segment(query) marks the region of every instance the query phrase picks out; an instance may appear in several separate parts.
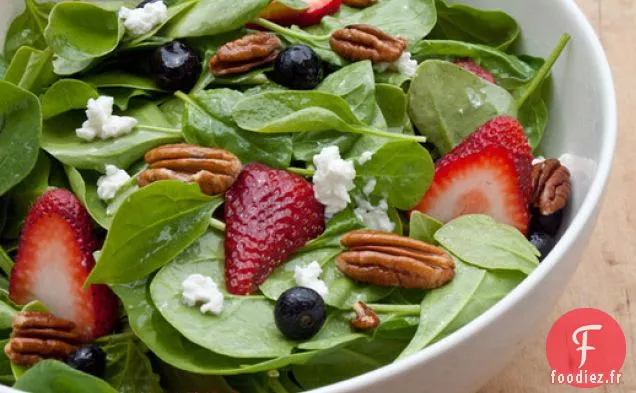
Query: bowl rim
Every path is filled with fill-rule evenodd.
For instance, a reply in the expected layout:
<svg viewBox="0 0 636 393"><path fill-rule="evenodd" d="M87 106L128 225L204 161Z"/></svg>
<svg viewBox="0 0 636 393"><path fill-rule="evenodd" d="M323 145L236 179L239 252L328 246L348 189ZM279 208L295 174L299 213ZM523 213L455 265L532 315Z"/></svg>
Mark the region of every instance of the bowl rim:
<svg viewBox="0 0 636 393"><path fill-rule="evenodd" d="M597 170L579 210L555 247L537 269L512 291L500 301L463 328L413 355L367 373L330 385L308 391L308 393L348 393L368 387L401 372L414 368L440 355L451 348L469 340L480 331L511 309L551 272L572 246L584 228L592 219L597 206L601 200L608 180L614 157L618 131L617 104L614 84L610 66L603 47L592 25L578 5L572 0L558 0L559 5L574 17L576 23L582 28L582 38L589 43L599 70L601 96L605 98L602 103L602 112L606 114L602 127L604 136L602 140L603 145L600 151Z"/></svg>

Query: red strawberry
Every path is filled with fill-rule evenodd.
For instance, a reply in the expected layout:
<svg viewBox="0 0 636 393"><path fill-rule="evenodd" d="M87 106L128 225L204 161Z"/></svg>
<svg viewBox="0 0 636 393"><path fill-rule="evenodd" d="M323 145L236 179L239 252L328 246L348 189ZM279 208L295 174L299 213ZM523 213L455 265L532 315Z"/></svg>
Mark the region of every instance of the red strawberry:
<svg viewBox="0 0 636 393"><path fill-rule="evenodd" d="M11 300L19 304L24 304L34 300L41 300L55 316L75 322L78 328L84 332L89 340L109 333L114 327L119 315L118 299L106 285L91 285L87 289L83 288L84 282L95 264L92 253L99 247L88 212L71 192L61 189L54 189L45 193L34 203L27 216L23 227L15 265L11 273L9 293Z"/></svg>
<svg viewBox="0 0 636 393"><path fill-rule="evenodd" d="M471 72L485 80L496 85L496 81L493 75L484 69L477 63L473 59L469 58L461 58L453 61L456 64L466 70Z"/></svg>
<svg viewBox="0 0 636 393"><path fill-rule="evenodd" d="M506 116L500 116L486 123L438 162L433 183L420 203L415 209L445 222L463 214L488 214L498 221L517 227L522 233L526 233L530 216L528 208L528 204L532 189L531 173L533 156L522 128L516 119Z"/></svg>
<svg viewBox="0 0 636 393"><path fill-rule="evenodd" d="M303 10L295 10L284 5L277 1L274 1L260 13L259 17L263 18L284 26L297 25L302 27L317 24L321 21L324 16L333 14L339 10L341 6L342 0L303 0L310 6Z"/></svg>
<svg viewBox="0 0 636 393"><path fill-rule="evenodd" d="M324 208L315 198L312 185L302 177L285 171L273 169L261 164L254 163L245 167L232 187L226 192L225 213L226 226L225 249L225 266L226 286L229 292L236 295L247 295L256 291L259 285L264 282L274 269L287 260L288 256L304 246L306 242L316 237L324 231Z"/></svg>

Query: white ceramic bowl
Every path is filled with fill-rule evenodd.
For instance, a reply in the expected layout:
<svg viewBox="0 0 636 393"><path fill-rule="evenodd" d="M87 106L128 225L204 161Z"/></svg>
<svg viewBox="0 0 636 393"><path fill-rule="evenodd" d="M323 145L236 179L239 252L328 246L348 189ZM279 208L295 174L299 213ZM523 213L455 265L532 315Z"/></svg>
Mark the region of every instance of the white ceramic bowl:
<svg viewBox="0 0 636 393"><path fill-rule="evenodd" d="M361 376L313 391L313 393L347 393L354 392L377 393L393 392L402 393L470 393L476 391L499 371L511 358L522 342L549 313L570 279L589 240L599 209L602 196L613 158L617 130L615 94L609 66L600 43L591 26L573 0L462 0L461 2L478 7L505 10L520 22L523 32L521 50L529 54L546 56L564 33L569 33L573 39L554 69L553 97L550 107L551 120L543 145L545 155L556 158L567 152L567 163L574 176L574 190L566 220L567 228L556 247L538 268L517 288L505 298L466 327L409 358ZM0 0L0 42L2 42L9 20L23 8L21 0ZM17 391L0 387L0 393Z"/></svg>

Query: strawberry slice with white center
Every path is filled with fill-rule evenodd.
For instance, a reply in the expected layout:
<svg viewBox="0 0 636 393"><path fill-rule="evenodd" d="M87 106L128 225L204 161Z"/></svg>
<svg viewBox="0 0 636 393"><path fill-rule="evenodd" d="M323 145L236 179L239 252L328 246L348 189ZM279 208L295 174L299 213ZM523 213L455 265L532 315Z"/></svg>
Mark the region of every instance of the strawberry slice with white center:
<svg viewBox="0 0 636 393"><path fill-rule="evenodd" d="M297 25L303 27L319 24L324 16L333 14L339 10L343 0L304 0L308 7L301 10L290 8L275 0L258 15L260 17L284 26Z"/></svg>
<svg viewBox="0 0 636 393"><path fill-rule="evenodd" d="M525 135L521 126L515 118L500 116L486 123L438 162L433 182L423 199L415 209L431 216L443 222L447 222L461 215L468 214L485 214L493 217L496 221L513 226L523 233L527 232L530 216L528 204L530 193L532 189L531 171L532 154Z"/></svg>
<svg viewBox="0 0 636 393"><path fill-rule="evenodd" d="M15 303L24 304L34 300L42 301L55 316L72 321L90 339L109 333L114 327L119 317L118 300L109 288L103 285L93 285L83 289L84 282L96 263L92 254L97 248L98 243L94 234L91 220L86 210L71 192L61 189L54 189L43 194L34 204L27 215L22 232L16 260L10 279L9 296Z"/></svg>

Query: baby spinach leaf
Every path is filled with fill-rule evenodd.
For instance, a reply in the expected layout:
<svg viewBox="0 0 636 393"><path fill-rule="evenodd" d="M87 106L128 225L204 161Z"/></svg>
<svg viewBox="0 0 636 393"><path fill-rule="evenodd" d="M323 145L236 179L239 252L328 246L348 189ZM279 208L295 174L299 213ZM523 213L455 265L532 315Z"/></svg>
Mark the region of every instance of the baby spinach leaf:
<svg viewBox="0 0 636 393"><path fill-rule="evenodd" d="M154 373L150 361L138 344L131 340L108 345L101 348L106 352L107 366L103 379L120 392L162 393L164 391L159 384L159 377Z"/></svg>
<svg viewBox="0 0 636 393"><path fill-rule="evenodd" d="M456 270L456 276L451 282L442 287L428 292L422 301L421 308L420 323L414 337L398 358L405 358L421 350L433 342L438 340L459 329L484 312L511 291L524 278L523 274L497 271L488 271L468 265L455 258Z"/></svg>
<svg viewBox="0 0 636 393"><path fill-rule="evenodd" d="M355 133L383 137L390 139L399 139L419 141L424 141L425 138L393 133L372 128L362 123L353 113L344 99L336 95L317 91L270 91L244 98L235 105L232 111L234 119L241 128L260 133L312 132L334 130L350 133Z"/></svg>
<svg viewBox="0 0 636 393"><path fill-rule="evenodd" d="M406 345L406 341L376 337L372 339L360 339L342 348L332 351L326 351L319 354L304 365L297 365L292 368L294 377L304 390L310 390L351 378L379 368L392 362Z"/></svg>
<svg viewBox="0 0 636 393"><path fill-rule="evenodd" d="M443 226L443 223L432 217L417 211L412 211L410 219L409 237L431 244L436 245L438 244L434 237L435 233Z"/></svg>
<svg viewBox="0 0 636 393"><path fill-rule="evenodd" d="M401 88L390 84L378 83L375 89L375 97L377 104L386 123L388 131L398 133L406 133L405 128L410 127L410 120L407 114L407 97Z"/></svg>
<svg viewBox="0 0 636 393"><path fill-rule="evenodd" d="M12 373L11 367L11 363L9 359L3 351L0 354L0 384L7 385L7 386L11 385L15 382L15 378ZM8 344L9 340L8 338L0 341L0 345L4 348Z"/></svg>
<svg viewBox="0 0 636 393"><path fill-rule="evenodd" d="M61 362L53 360L45 360L40 362L26 372L12 387L24 391L43 393L84 393L89 391L93 393L119 393L106 382L98 378L74 369Z"/></svg>
<svg viewBox="0 0 636 393"><path fill-rule="evenodd" d="M347 311L332 311L327 317L324 325L316 336L312 337L309 341L303 342L298 345L298 349L311 350L323 350L335 348L358 339L367 337L366 335L351 329L350 320L356 315L350 310Z"/></svg>
<svg viewBox="0 0 636 393"><path fill-rule="evenodd" d="M420 132L429 137L432 142L442 154L449 152L467 136L487 121L496 116L504 114L516 116L517 112L513 97L505 89L490 83L452 63L438 60L427 60L420 65L409 89L409 114L411 119Z"/></svg>
<svg viewBox="0 0 636 393"><path fill-rule="evenodd" d="M177 97L173 97L160 104L159 108L164 115L164 116L173 127L181 128L182 119L185 107L184 102Z"/></svg>
<svg viewBox="0 0 636 393"><path fill-rule="evenodd" d="M3 170L0 174L0 196L4 194L26 177L34 167L38 157L40 136L42 129L42 120L39 101L36 96L7 82L0 81L0 147L0 166Z"/></svg>
<svg viewBox="0 0 636 393"><path fill-rule="evenodd" d="M91 75L83 78L82 81L91 85L97 88L103 88L122 87L147 91L161 91L152 78L118 71L111 71L93 75Z"/></svg>
<svg viewBox="0 0 636 393"><path fill-rule="evenodd" d="M421 40L414 45L411 50L412 56L420 62L430 59L450 59L467 57L471 58L495 77L498 85L510 91L520 87L530 82L535 72L535 68L525 62L518 57L506 53L489 46L460 41L446 40Z"/></svg>
<svg viewBox="0 0 636 393"><path fill-rule="evenodd" d="M15 18L9 27L5 36L4 43L4 54L8 61L12 59L14 55L21 46L29 46L38 49L45 49L47 45L44 39L44 30L47 24L49 14L54 5L54 2L38 2L34 0L25 0L25 11Z"/></svg>
<svg viewBox="0 0 636 393"><path fill-rule="evenodd" d="M363 164L356 164L356 177L355 181L359 188L363 189L369 181L376 181L376 185L370 194L383 198L387 198L388 204L402 210L410 209L420 202L431 182L434 174L434 164L427 150L417 142L401 141L393 141L385 144L373 154L371 158Z"/></svg>
<svg viewBox="0 0 636 393"><path fill-rule="evenodd" d="M360 135L347 133L343 133L338 131L321 131L319 132L313 132L295 133L292 135L293 151L293 158L296 160L311 162L314 155L319 154L322 149L329 146L338 146L341 155L350 150L357 140L361 138Z"/></svg>
<svg viewBox="0 0 636 393"><path fill-rule="evenodd" d="M528 275L538 264L539 252L519 231L508 225L496 223L491 217L483 215L463 215L446 224L435 233L435 238L441 245L466 263L486 269L510 270L523 272Z"/></svg>
<svg viewBox="0 0 636 393"><path fill-rule="evenodd" d="M340 247L340 237L350 231L363 228L362 224L354 214L351 208L348 208L334 215L326 224L325 231L318 237L308 242L301 251L307 251L331 247Z"/></svg>
<svg viewBox="0 0 636 393"><path fill-rule="evenodd" d="M50 50L41 51L27 46L19 48L8 67L4 76L4 80L12 83L26 90L32 91L37 94L43 89L52 83L57 78L53 73L51 58L52 54Z"/></svg>
<svg viewBox="0 0 636 393"><path fill-rule="evenodd" d="M136 97L150 96L150 92L146 90L115 87L113 88L99 88L100 95L104 95L113 97L114 101L114 105L122 111L128 110L131 100Z"/></svg>
<svg viewBox="0 0 636 393"><path fill-rule="evenodd" d="M116 10L106 9L97 4L82 2L61 2L52 9L49 18L49 22L44 33L48 45L58 57L75 61L87 61L104 56L114 51L123 35L124 31L123 25L119 20Z"/></svg>
<svg viewBox="0 0 636 393"><path fill-rule="evenodd" d="M44 94L40 98L42 109L42 113L45 120L74 109L81 109L86 107L87 103L90 98L96 98L100 95L93 87L79 80L73 79L63 79L56 82L48 88Z"/></svg>
<svg viewBox="0 0 636 393"><path fill-rule="evenodd" d="M99 225L105 229L109 229L115 213L121 204L133 193L139 189L134 172L130 171L131 178L117 193L115 198L107 203L100 199L97 193L97 182L101 174L94 171L81 171L69 166L65 165L64 169L67 175L72 191L83 203L91 216Z"/></svg>
<svg viewBox="0 0 636 393"><path fill-rule="evenodd" d="M205 146L222 148L232 152L244 163L256 161L278 168L288 167L291 160L292 146L290 135L261 135L242 130L237 126L232 117L232 108L244 97L240 92L229 89L215 89L196 93L190 96L180 95L185 104L185 111L183 117L183 132L187 142Z"/></svg>
<svg viewBox="0 0 636 393"><path fill-rule="evenodd" d="M505 51L514 43L520 34L520 27L513 18L504 12L483 10L477 9L464 4L455 4L449 5L446 0L436 0L438 19L437 23L431 33L430 38L461 41L486 45Z"/></svg>
<svg viewBox="0 0 636 393"><path fill-rule="evenodd" d="M377 73L375 75L375 81L378 83L393 85L401 88L408 82L412 79L411 78L401 73L397 72L389 71Z"/></svg>
<svg viewBox="0 0 636 393"><path fill-rule="evenodd" d="M87 284L102 283L126 283L142 278L168 263L199 238L206 230L211 213L222 203L222 198L203 195L197 184L187 184L176 181L164 181L154 183L135 192L121 204L114 217L98 262L87 280Z"/></svg>
<svg viewBox="0 0 636 393"><path fill-rule="evenodd" d="M2 270L7 277L10 277L12 269L14 263L10 256L7 253L1 245L0 247L0 270Z"/></svg>
<svg viewBox="0 0 636 393"><path fill-rule="evenodd" d="M414 42L428 35L435 25L437 20L437 14L434 0L379 0L376 4L360 11L343 6L339 12L332 16L325 16L318 27L309 29L309 31L322 34L328 34L336 29L355 24L368 24L376 27L394 36L403 36Z"/></svg>
<svg viewBox="0 0 636 393"><path fill-rule="evenodd" d="M290 354L296 343L286 339L276 327L274 319L274 304L262 297L254 296L232 297L225 290L223 260L177 258L177 260L159 271L150 284L150 293L154 304L158 305L159 311L167 321L189 340L216 353L239 358L273 358ZM181 283L189 276L196 273L211 277L217 284L225 296L223 311L218 316L201 313L198 307L188 307L183 304ZM221 339L224 337L233 339Z"/></svg>
<svg viewBox="0 0 636 393"><path fill-rule="evenodd" d="M106 164L111 164L121 168L126 168L141 158L149 150L160 145L182 141L182 136L179 130L171 129L171 125L156 105L151 103L144 103L133 107L122 114L134 117L139 121L139 125L131 133L112 139L87 142L76 136L75 129L80 127L82 123L86 118L83 112L68 112L45 121L41 147L64 164L80 169L91 169L102 172Z"/></svg>
<svg viewBox="0 0 636 393"><path fill-rule="evenodd" d="M166 24L159 34L165 36L176 38L189 37L212 36L238 29L246 24L258 14L261 10L267 6L270 0L242 0L238 2L233 0L217 0L215 1L200 1L192 7L178 15Z"/></svg>

